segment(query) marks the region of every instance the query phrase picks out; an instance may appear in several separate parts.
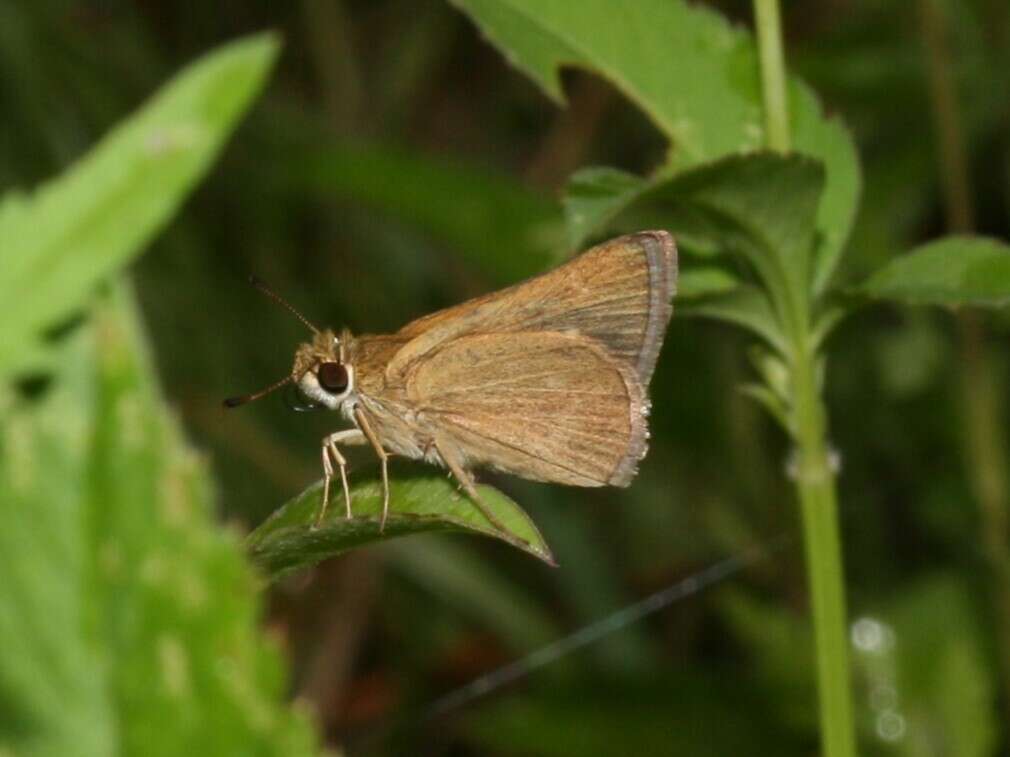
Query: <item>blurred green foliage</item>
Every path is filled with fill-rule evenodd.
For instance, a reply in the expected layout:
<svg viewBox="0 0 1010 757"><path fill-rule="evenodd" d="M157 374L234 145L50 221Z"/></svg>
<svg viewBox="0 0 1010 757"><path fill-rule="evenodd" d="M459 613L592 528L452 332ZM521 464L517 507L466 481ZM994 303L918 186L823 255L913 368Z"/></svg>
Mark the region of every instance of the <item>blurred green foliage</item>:
<svg viewBox="0 0 1010 757"><path fill-rule="evenodd" d="M94 289L161 227L206 168L267 73L279 46L266 36L234 43L192 66L71 170L29 199L8 195L0 213L4 262L0 287L10 308L4 331L3 373L28 376L29 384L3 386L0 497L2 571L0 576L0 749L15 755L179 754L188 751L222 754L312 754L317 740L306 715L293 713L282 700L286 680L279 655L260 636L255 581L237 547L237 540L212 523L212 487L206 465L185 445L158 392L130 293L120 283L96 299ZM46 338L41 329L78 313L86 302L88 313L61 338Z"/></svg>
<svg viewBox="0 0 1010 757"><path fill-rule="evenodd" d="M752 37L709 8L656 0L641 0L623 9L620 23L613 23L614 7L605 0L579 2L527 0L454 0L472 16L484 32L555 99L563 99L557 74L561 65L574 65L599 73L641 108L672 144L667 158L670 168L682 169L733 153L761 149L765 144L757 55ZM837 264L854 215L859 187L859 166L849 134L839 121L825 118L819 103L804 83L793 80L790 93L795 149L822 160L828 179L824 197L818 206L819 243L814 287L821 289Z"/></svg>
<svg viewBox="0 0 1010 757"><path fill-rule="evenodd" d="M57 369L44 399L25 402L6 397L0 494L4 526L0 540L3 581L0 590L0 745L12 755L180 754L189 751L220 754L313 754L315 738L305 715L292 714L281 702L286 680L278 653L261 639L254 579L237 550L238 539L211 524L212 487L205 462L185 446L154 385L129 296L121 286L92 311L89 324L57 348Z"/></svg>
<svg viewBox="0 0 1010 757"><path fill-rule="evenodd" d="M229 38L271 27L287 41L270 87L201 188L131 270L144 328L137 329L121 286L95 299L95 285L154 238L206 163L151 159L151 142L136 142L145 171L115 174L121 199L135 209L79 232L63 228L66 208L104 207L99 183L90 181L52 211L20 221L55 190L5 201L0 212L0 288L8 305L0 347L7 382L0 397L3 422L0 743L16 754L86 752L176 753L195 743L217 753L308 752L313 744L303 719L278 704L285 680L277 660L257 636L254 591L233 539L208 522L214 492L224 518L250 527L318 477L317 440L333 428L332 418L290 414L278 400L223 417L218 400L286 373L302 327L243 285L253 270L318 322L375 333L543 268L565 252L565 236L581 241L664 214L684 242L685 309L754 327L771 312L752 287L754 271L711 243L711 220L692 203L617 203L612 188L661 194L685 168L761 142L760 102L752 42L735 23L749 23L750 4L635 3L620 21L604 3L462 2L480 28L439 0L176 5L48 1L0 4L0 188L29 187L58 174L184 64ZM653 450L628 491L584 491L487 476L532 513L562 567L556 571L486 540L422 536L352 553L273 588L266 618L291 659L290 694L312 700L325 736L360 753L616 754L628 752L809 754L817 747L812 658L802 554L798 546L483 700L428 722L418 714L439 694L719 558L798 527L785 469L789 444L736 389L754 376L744 356L749 337L718 324L675 317L653 384ZM944 312L877 307L859 310L832 333L826 388L838 458L862 754L986 755L1008 750L1006 677L1001 660L1000 584L982 543L985 526L965 474L955 330ZM828 162L815 281L853 291L873 272L866 294L945 305L993 300L1003 260L968 244L982 260L971 298L949 294L950 270L896 255L943 231L943 190L917 6L862 0L848 4L785 4L789 60L806 81L792 84L797 147ZM946 21L978 230L998 239L1010 232L1010 145L1007 110L1009 13L1003 2L938 3ZM12 239L42 244L51 232L93 251L69 279L16 284ZM233 83L200 114L216 122L201 145L212 155L247 100ZM1005 311L983 316L997 387L1010 386ZM215 485L180 440L147 373L146 350L187 434L212 462ZM572 226L573 200L587 213L607 223ZM852 127L863 165L857 165L839 115ZM773 384L776 366L758 354L759 376ZM861 646L855 631L875 628L883 642ZM189 516L170 519L181 488ZM507 49L511 69L480 35Z"/></svg>
<svg viewBox="0 0 1010 757"><path fill-rule="evenodd" d="M1006 283L1010 278L1010 255L1005 244L997 240L974 237L964 238L953 236L926 244L922 248L895 260L874 274L861 288L870 296L904 301L914 304L930 304L950 306L977 305L1004 306L1010 301Z"/></svg>
<svg viewBox="0 0 1010 757"><path fill-rule="evenodd" d="M25 357L38 357L43 330L76 312L97 283L142 249L170 217L215 156L237 115L246 107L276 53L276 42L267 36L240 43L184 73L134 117L110 134L66 175L35 190L30 198L16 192L5 193L0 210L0 236L4 244L4 265L0 274L0 296L9 309L0 329L0 377L25 368Z"/></svg>

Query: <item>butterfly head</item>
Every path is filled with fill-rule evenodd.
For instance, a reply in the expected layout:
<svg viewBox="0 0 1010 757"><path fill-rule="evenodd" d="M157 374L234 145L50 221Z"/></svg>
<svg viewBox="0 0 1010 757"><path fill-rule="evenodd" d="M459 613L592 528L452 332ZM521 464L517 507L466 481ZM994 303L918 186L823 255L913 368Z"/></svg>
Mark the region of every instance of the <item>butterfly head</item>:
<svg viewBox="0 0 1010 757"><path fill-rule="evenodd" d="M346 333L343 339L335 335L333 331L327 329L316 333L312 341L301 345L296 352L291 378L301 392L312 401L333 410L338 409L354 390L354 367L345 360Z"/></svg>
<svg viewBox="0 0 1010 757"><path fill-rule="evenodd" d="M320 406L335 410L340 408L343 403L354 392L354 368L345 360L345 345L350 342L351 336L346 329L339 338L331 329L320 330L285 300L274 292L258 278L251 276L250 283L259 290L293 314L314 334L312 340L299 346L296 352L293 366L290 374L259 391L223 400L224 407L233 408L261 398L285 386L294 385L311 403L307 406L297 407L293 409L311 409Z"/></svg>

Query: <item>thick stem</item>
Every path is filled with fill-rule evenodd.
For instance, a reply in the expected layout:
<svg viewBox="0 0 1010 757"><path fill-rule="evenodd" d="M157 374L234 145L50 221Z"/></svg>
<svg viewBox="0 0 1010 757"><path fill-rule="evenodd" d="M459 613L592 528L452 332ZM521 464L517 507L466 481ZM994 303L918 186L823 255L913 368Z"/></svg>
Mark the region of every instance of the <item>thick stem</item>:
<svg viewBox="0 0 1010 757"><path fill-rule="evenodd" d="M794 343L792 362L793 400L793 430L798 448L795 470L795 483L801 504L806 560L815 634L822 752L823 757L854 757L855 737L848 659L848 642L843 563L839 531L835 474L827 441L827 419L817 375L818 355L809 334L809 315L805 302L793 319ZM791 145L786 75L778 0L753 0L760 57L767 147L780 152L789 152Z"/></svg>
<svg viewBox="0 0 1010 757"><path fill-rule="evenodd" d="M800 347L795 354L793 367L795 432L798 449L794 473L801 506L808 580L812 603L818 677L822 754L826 757L852 757L855 753L855 739L849 675L847 625L843 562L838 522L835 470L827 440L826 412L819 391L813 352Z"/></svg>
<svg viewBox="0 0 1010 757"><path fill-rule="evenodd" d="M761 71L767 147L780 152L788 152L791 148L788 100L788 81L786 75L778 0L753 0Z"/></svg>

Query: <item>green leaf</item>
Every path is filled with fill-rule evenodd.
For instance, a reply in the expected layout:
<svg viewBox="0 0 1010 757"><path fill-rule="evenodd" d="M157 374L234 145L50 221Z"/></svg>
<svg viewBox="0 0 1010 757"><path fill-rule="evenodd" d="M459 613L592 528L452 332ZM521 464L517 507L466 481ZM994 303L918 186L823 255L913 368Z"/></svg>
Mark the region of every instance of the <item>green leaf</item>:
<svg viewBox="0 0 1010 757"><path fill-rule="evenodd" d="M771 292L777 318L785 320L803 307L809 292L815 216L824 181L823 171L818 163L802 156L783 156L768 152L730 156L653 183L635 186L630 179L614 180L618 174L600 171L586 172L572 185L576 194L567 203L568 209L577 208L581 218L580 233L606 225L621 230L649 227L669 229L677 237L678 227L686 222L690 246L741 254ZM590 217L592 211L600 214L596 219Z"/></svg>
<svg viewBox="0 0 1010 757"><path fill-rule="evenodd" d="M676 234L678 225L690 219L688 235L691 247L737 254L761 279L765 287L741 286L737 277L709 266L694 274L685 266L681 293L688 302L680 304L679 313L720 318L748 327L780 350L784 350L783 324L803 310L808 293L815 215L825 176L818 163L802 156L783 156L768 152L731 156L650 184L604 168L580 172L571 183L572 193L566 202L569 219L576 218L575 232L582 237L604 225L622 230L649 227L669 229Z"/></svg>
<svg viewBox="0 0 1010 757"><path fill-rule="evenodd" d="M612 222L615 216L630 206L649 185L647 181L633 174L607 167L592 167L577 171L570 177L565 189L563 203L570 247L574 249L581 247L587 239Z"/></svg>
<svg viewBox="0 0 1010 757"><path fill-rule="evenodd" d="M1010 245L1003 241L984 237L952 236L929 243L895 259L871 276L858 290L873 298L894 300L906 303L951 306L981 306L1000 307L1010 303Z"/></svg>
<svg viewBox="0 0 1010 757"><path fill-rule="evenodd" d="M413 225L455 248L464 257L498 282L507 283L530 276L552 265L560 240L560 214L556 203L523 187L509 177L460 163L428 157L386 144L347 143L306 150L287 159L286 175L293 185L310 188L317 197L320 193L352 202L365 204Z"/></svg>
<svg viewBox="0 0 1010 757"><path fill-rule="evenodd" d="M753 383L748 383L739 386L738 390L744 395L751 398L764 408L786 433L794 434L794 429L789 417L789 410L780 397L773 392L765 385Z"/></svg>
<svg viewBox="0 0 1010 757"><path fill-rule="evenodd" d="M211 483L205 463L183 444L179 429L162 407L127 298L118 291L113 303L101 307L94 320L60 346L59 369L43 399L33 402L6 395L0 453L0 643L0 752L23 755L196 754L305 755L315 753L315 740L304 716L285 706L287 683L278 653L261 637L255 579L243 559L238 539L215 526Z"/></svg>
<svg viewBox="0 0 1010 757"><path fill-rule="evenodd" d="M752 345L748 350L748 357L755 370L762 378L766 387L783 403L787 405L794 393L792 388L791 371L785 360L778 355L768 351L759 345Z"/></svg>
<svg viewBox="0 0 1010 757"><path fill-rule="evenodd" d="M814 258L812 262L812 290L815 295L824 294L838 266L854 224L862 190L862 172L853 136L839 118L826 118L816 94L802 81L795 79L790 93L793 122L794 149L822 161L824 169L824 189L817 208Z"/></svg>
<svg viewBox="0 0 1010 757"><path fill-rule="evenodd" d="M729 292L739 287L741 283L739 279L721 268L705 267L698 267L684 271L679 275L677 285L677 296L679 300L688 299L695 299Z"/></svg>
<svg viewBox="0 0 1010 757"><path fill-rule="evenodd" d="M785 361L779 355L769 351L760 345L752 345L748 351L748 356L756 372L761 376L763 383L749 383L741 386L740 391L764 407L787 433L795 434L794 424L791 420L792 395L790 371Z"/></svg>
<svg viewBox="0 0 1010 757"><path fill-rule="evenodd" d="M802 156L785 157L774 153L758 153L745 156L731 156L682 174L669 181L660 183L640 195L639 203L649 206L687 204L711 216L718 222L713 228L725 245L745 255L773 294L776 305L783 309L791 302L801 303L809 291L811 247L816 211L824 185L823 169L818 163Z"/></svg>
<svg viewBox="0 0 1010 757"><path fill-rule="evenodd" d="M94 393L90 345L78 341L60 353L64 370L53 391L40 406L24 405L8 395L0 406L3 422L0 440L0 517L5 525L0 531L0 643L5 651L0 657L0 751L41 756L62 754L99 755L112 753L115 736L112 700L104 685L100 657L91 652L85 626L90 596L82 591L90 561L82 527L84 522L85 447L93 422L92 397Z"/></svg>
<svg viewBox="0 0 1010 757"><path fill-rule="evenodd" d="M841 323L853 313L864 300L838 290L832 290L820 303L815 313L811 331L811 345L819 349Z"/></svg>
<svg viewBox="0 0 1010 757"><path fill-rule="evenodd" d="M563 100L558 70L564 66L576 66L599 73L641 108L671 142L671 165L678 170L732 153L762 149L765 143L756 49L751 35L709 9L677 0L639 0L616 7L610 0L584 0L576 4L562 0L450 0L469 15L512 64L524 71L557 101ZM823 289L834 269L853 223L860 183L858 160L850 134L838 120L826 118L813 92L796 78L790 88L794 149L823 161L828 176L824 197L817 211L817 250L812 282L818 292Z"/></svg>
<svg viewBox="0 0 1010 757"><path fill-rule="evenodd" d="M466 532L498 538L550 564L555 564L552 553L529 516L507 496L490 486L477 486L482 500L506 528L506 532L498 531L444 473L429 466L409 465L398 462L390 466L390 510L384 532L379 532L382 501L381 482L373 475L351 486L353 518L347 519L343 510L342 496L337 486L323 523L316 529L315 524L322 500L323 484L317 482L280 508L248 537L248 546L252 557L269 575L278 576L365 544L411 534L430 532Z"/></svg>
<svg viewBox="0 0 1010 757"><path fill-rule="evenodd" d="M189 66L135 114L109 134L67 172L29 194L8 193L0 203L0 301L5 302L5 316L0 323L0 377L18 368L22 353L33 348L42 332L78 310L97 283L137 254L167 222L210 165L263 82L280 48L274 36L263 34L232 43Z"/></svg>
<svg viewBox="0 0 1010 757"><path fill-rule="evenodd" d="M788 346L768 299L764 292L751 285L742 285L731 291L707 297L679 302L677 306L678 315L710 318L730 323L746 329L757 335L784 355L788 353Z"/></svg>
<svg viewBox="0 0 1010 757"><path fill-rule="evenodd" d="M563 203L570 247L574 249L582 248L593 238L604 234L629 233L648 228L663 228L675 236L680 254L694 257L715 257L720 251L718 245L719 223L703 212L687 204L663 204L636 202L650 189L663 183L662 179L649 180L615 169L604 167L592 167L578 171L571 176L566 186Z"/></svg>

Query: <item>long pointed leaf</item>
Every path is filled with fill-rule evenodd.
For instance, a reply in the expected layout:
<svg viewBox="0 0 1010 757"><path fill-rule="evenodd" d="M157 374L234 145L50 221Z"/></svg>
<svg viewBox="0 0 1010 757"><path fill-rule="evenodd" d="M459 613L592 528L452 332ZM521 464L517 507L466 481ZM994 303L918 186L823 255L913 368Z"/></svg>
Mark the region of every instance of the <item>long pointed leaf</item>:
<svg viewBox="0 0 1010 757"><path fill-rule="evenodd" d="M4 301L5 315L0 321L0 376L13 370L45 329L79 309L96 283L135 256L166 223L208 168L261 86L279 50L278 41L271 35L260 35L232 43L189 66L161 90L131 118L116 128L68 171L30 194L10 193L0 201L0 300Z"/></svg>
<svg viewBox="0 0 1010 757"><path fill-rule="evenodd" d="M550 564L555 564L551 551L528 515L508 497L490 486L479 486L478 490L484 502L507 529L503 532L497 530L465 495L440 470L413 467L414 475L405 475L405 471L391 471L391 507L384 531L379 531L382 500L381 486L374 474L351 487L353 518L346 519L339 487L335 487L334 500L324 522L316 529L315 522L322 501L323 487L321 482L314 484L280 508L249 536L248 545L254 560L269 574L277 576L336 555L355 547L385 539L425 532L467 532L498 538Z"/></svg>

